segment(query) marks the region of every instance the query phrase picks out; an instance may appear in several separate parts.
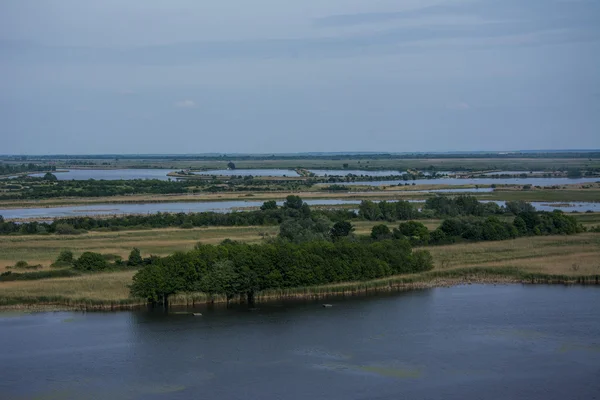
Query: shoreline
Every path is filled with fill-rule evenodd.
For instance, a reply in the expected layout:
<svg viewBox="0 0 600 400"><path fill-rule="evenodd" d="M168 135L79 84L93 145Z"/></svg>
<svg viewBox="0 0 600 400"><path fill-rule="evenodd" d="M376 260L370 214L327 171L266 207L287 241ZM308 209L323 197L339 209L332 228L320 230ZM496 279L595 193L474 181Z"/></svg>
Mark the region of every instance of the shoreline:
<svg viewBox="0 0 600 400"><path fill-rule="evenodd" d="M357 282L348 282L317 286L272 290L256 293L255 300L257 304L286 300L314 300L334 297L361 296L378 293L400 292L461 285L482 284L488 285L492 284L575 285L600 285L600 274L590 275L562 275L524 272L513 267L501 268L470 267L443 271L430 271L419 274L393 276L374 280ZM62 311L110 312L141 310L148 307L148 303L141 299L100 300L84 299L72 299L59 296L51 298L41 296L39 297L18 297L0 298L0 313L11 311L39 312ZM170 299L168 309L197 306L211 304L226 304L226 299L219 295L212 299L203 293L174 294ZM244 304L244 296L233 298L230 303Z"/></svg>

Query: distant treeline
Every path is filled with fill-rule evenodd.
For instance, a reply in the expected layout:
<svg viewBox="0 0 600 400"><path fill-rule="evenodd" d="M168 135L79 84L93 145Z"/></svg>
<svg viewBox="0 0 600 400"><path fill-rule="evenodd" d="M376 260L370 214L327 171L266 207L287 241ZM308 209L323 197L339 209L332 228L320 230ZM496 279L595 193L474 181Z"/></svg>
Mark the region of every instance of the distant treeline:
<svg viewBox="0 0 600 400"><path fill-rule="evenodd" d="M307 205L301 210L288 207L278 207L275 201L268 201L263 204L262 210L224 213L209 212L187 213L160 213L144 215L131 215L108 218L78 217L58 219L50 223L33 221L24 223L18 223L7 221L0 215L0 234L45 234L49 233L66 234L76 234L91 230L102 230L141 229L175 227L187 228L211 226L243 226L266 225L279 225L287 218L296 216L300 213L311 213ZM334 221L356 218L356 212L345 210L317 210L312 214Z"/></svg>
<svg viewBox="0 0 600 400"><path fill-rule="evenodd" d="M0 234L75 234L90 230L116 231L126 229L144 229L174 227L187 228L213 226L243 226L280 225L288 218L295 217L300 213L333 222L358 219L388 222L430 218L443 218L461 216L473 216L516 215L523 212L535 212L535 208L529 203L522 201L508 201L503 208L492 202L487 203L479 202L475 197L462 195L456 197L438 196L427 199L421 211L417 208L419 204L404 201L390 202L384 201L376 202L365 200L358 207L358 214L352 210L336 209L312 211L298 196L288 196L283 207L279 207L274 200L265 202L260 210L224 213L209 212L187 213L160 213L144 215L130 215L107 218L79 217L58 219L50 223L36 221L23 223L7 222L0 215Z"/></svg>
<svg viewBox="0 0 600 400"><path fill-rule="evenodd" d="M566 215L558 210L551 212L541 212L525 211L518 213L512 221L503 221L495 216L483 217L465 216L446 218L437 229L430 231L423 223L416 221L401 222L398 227L392 230L386 225L377 225L372 228L371 239L377 239L394 238L398 239L407 238L413 245L442 244L449 244L462 241L492 241L512 239L524 236L565 234L569 235L583 232L584 228L574 217Z"/></svg>
<svg viewBox="0 0 600 400"><path fill-rule="evenodd" d="M240 161L259 160L293 160L320 159L324 160L403 159L450 159L473 158L497 158L501 159L522 158L600 158L600 151L574 151L558 151L554 152L544 151L522 151L506 153L490 152L427 153L405 153L401 154L393 153L311 153L289 154L226 154L192 155L145 155L141 154L129 155L117 155L113 154L97 155L47 155L25 156L4 156L4 160L31 161L87 160L140 160L195 161L224 161L235 160Z"/></svg>
<svg viewBox="0 0 600 400"><path fill-rule="evenodd" d="M8 175L25 173L29 172L52 171L56 171L56 166L40 165L31 163L25 164L14 164L0 163L0 176L4 175Z"/></svg>
<svg viewBox="0 0 600 400"><path fill-rule="evenodd" d="M52 174L48 174L44 177L21 177L3 181L4 187L0 186L2 188L8 189L0 198L4 200L34 199L40 199L64 197L94 197L117 196L140 194L177 194L211 192L244 191L257 191L298 190L306 186L305 182L291 181L268 181L246 177L232 177L227 180L212 179L208 180L181 180L173 179L169 181L153 179L117 180L59 180Z"/></svg>

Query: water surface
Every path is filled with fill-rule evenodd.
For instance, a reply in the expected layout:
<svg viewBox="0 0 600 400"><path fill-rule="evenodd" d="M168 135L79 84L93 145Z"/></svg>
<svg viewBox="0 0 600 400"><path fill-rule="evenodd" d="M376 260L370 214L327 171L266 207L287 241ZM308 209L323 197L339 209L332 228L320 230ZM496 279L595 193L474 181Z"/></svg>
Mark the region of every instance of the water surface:
<svg viewBox="0 0 600 400"><path fill-rule="evenodd" d="M260 207L264 201L212 201L208 202L186 202L129 204L125 203L87 205L83 206L73 206L0 209L0 215L7 219L29 218L34 219L47 219L84 216L102 216L136 214L151 214L161 212L168 212L175 213L182 212L186 213L193 212L230 212L234 210L241 210ZM580 212L591 211L600 212L600 203L586 202L563 202L559 203L545 202L530 202L539 211L550 211L557 209L566 212ZM362 200L328 199L311 199L303 201L310 205L330 206L360 204ZM500 205L505 205L505 201L492 201ZM421 203L425 200L409 200L407 201ZM282 205L283 201L279 201L277 205ZM485 199L480 202L490 202Z"/></svg>
<svg viewBox="0 0 600 400"><path fill-rule="evenodd" d="M58 172L54 173L58 180L86 180L90 179L101 180L122 180L145 179L169 180L167 174L174 171L170 169L94 169L73 169L66 172ZM38 177L43 177L45 174L31 174L31 176Z"/></svg>
<svg viewBox="0 0 600 400"><path fill-rule="evenodd" d="M384 186L403 185L407 184L424 185L490 185L494 184L498 185L502 184L519 185L547 186L575 184L600 182L600 177L586 178L550 178L532 177L530 178L450 178L428 179L420 179L404 181L405 180L379 181L368 181L346 182L341 182L338 184L353 185Z"/></svg>
<svg viewBox="0 0 600 400"><path fill-rule="evenodd" d="M314 173L317 176L321 177L328 176L345 176L350 174L358 176L396 176L404 174L407 171L389 170L376 171L364 170L327 170L311 169L307 171Z"/></svg>
<svg viewBox="0 0 600 400"><path fill-rule="evenodd" d="M204 171L194 172L195 174L204 175L231 176L256 176L293 177L298 177L299 175L295 170L279 169L241 169L229 170L210 170Z"/></svg>
<svg viewBox="0 0 600 400"><path fill-rule="evenodd" d="M319 302L264 304L252 312L244 308L200 310L202 317L158 312L80 313L74 312L0 316L0 399L56 398L65 399L292 399L388 400L409 399L504 400L508 399L571 400L599 398L600 389L600 289L596 287L540 286L485 286L473 285L371 297L327 300L334 307L324 309Z"/></svg>

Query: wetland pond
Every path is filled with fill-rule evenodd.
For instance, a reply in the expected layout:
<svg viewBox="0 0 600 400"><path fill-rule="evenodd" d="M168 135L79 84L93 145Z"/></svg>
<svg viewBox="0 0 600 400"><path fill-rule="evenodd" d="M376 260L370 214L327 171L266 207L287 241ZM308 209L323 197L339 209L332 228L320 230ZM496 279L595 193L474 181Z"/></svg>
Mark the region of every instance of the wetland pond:
<svg viewBox="0 0 600 400"><path fill-rule="evenodd" d="M101 180L123 180L146 179L155 179L162 180L175 179L167 176L167 174L175 170L170 169L74 169L64 172L55 172L54 174L58 180L86 180L90 179ZM43 173L39 174L30 174L34 177L44 177Z"/></svg>
<svg viewBox="0 0 600 400"><path fill-rule="evenodd" d="M600 182L600 177L582 178L576 178L552 177L548 178L532 177L530 178L447 178L425 179L408 180L376 181L337 182L341 185L383 186L406 185L404 184L426 185L490 185L494 184L499 185L527 185L547 187L552 186Z"/></svg>
<svg viewBox="0 0 600 400"><path fill-rule="evenodd" d="M105 313L59 312L25 314L0 312L0 398L5 399L206 399L338 399L342 400L453 399L511 399L570 400L599 398L600 387L600 288L594 287L553 285L466 285L398 293L326 299L333 307L324 308L317 301L261 303L253 312L242 306L172 310L169 314L158 310ZM203 316L183 315L181 311L202 312Z"/></svg>

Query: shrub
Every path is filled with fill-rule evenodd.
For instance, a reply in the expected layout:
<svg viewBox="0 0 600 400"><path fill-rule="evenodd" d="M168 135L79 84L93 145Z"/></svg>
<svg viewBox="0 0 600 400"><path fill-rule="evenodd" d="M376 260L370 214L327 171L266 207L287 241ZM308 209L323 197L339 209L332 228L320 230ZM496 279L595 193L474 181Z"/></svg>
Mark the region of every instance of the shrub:
<svg viewBox="0 0 600 400"><path fill-rule="evenodd" d="M84 252L74 263L74 268L78 270L85 271L100 271L106 269L109 265L107 261L102 254L98 253L90 252Z"/></svg>
<svg viewBox="0 0 600 400"><path fill-rule="evenodd" d="M391 236L391 232L388 226L384 224L381 224L373 226L371 233L371 238L375 240L389 239Z"/></svg>
<svg viewBox="0 0 600 400"><path fill-rule="evenodd" d="M62 263L72 263L74 259L72 251L68 250L62 250L56 260L57 263L61 262Z"/></svg>
<svg viewBox="0 0 600 400"><path fill-rule="evenodd" d="M73 225L64 223L60 223L56 225L55 231L57 234L64 235L73 234L71 235L83 233L79 230L74 228Z"/></svg>
<svg viewBox="0 0 600 400"><path fill-rule="evenodd" d="M128 258L127 265L130 266L138 266L143 264L143 259L142 259L140 250L138 248L134 248L130 253Z"/></svg>

